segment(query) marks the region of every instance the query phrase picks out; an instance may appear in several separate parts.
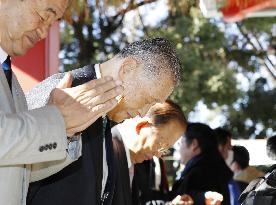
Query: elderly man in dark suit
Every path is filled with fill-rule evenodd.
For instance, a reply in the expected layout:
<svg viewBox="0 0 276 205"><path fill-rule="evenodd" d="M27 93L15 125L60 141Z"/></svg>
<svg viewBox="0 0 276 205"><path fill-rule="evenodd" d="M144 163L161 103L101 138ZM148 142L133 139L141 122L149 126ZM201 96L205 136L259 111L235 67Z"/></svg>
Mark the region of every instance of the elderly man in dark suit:
<svg viewBox="0 0 276 205"><path fill-rule="evenodd" d="M113 205L136 205L152 203L155 204L164 204L161 192L153 190L149 187L147 187L148 181L141 182L141 180L148 180L146 171L135 169L135 166L144 161L152 159L153 156L160 157L165 154L167 149L171 147L185 132L186 128L186 119L180 107L171 101L167 101L163 103L158 103L151 107L145 117L141 118L136 118L127 120L120 124L112 128L113 141L114 147L114 156L116 164L116 179ZM142 174L138 171L143 171L143 174Z"/></svg>
<svg viewBox="0 0 276 205"><path fill-rule="evenodd" d="M110 119L116 122L120 122L125 119L133 117L137 115L144 116L150 107L157 102L164 102L169 95L179 80L179 76L180 64L174 48L168 40L157 38L132 43L127 46L117 55L108 61L101 64L91 65L75 71L72 73L74 77L73 86L79 85L91 79L110 76L123 82L124 91L119 100L119 104L104 117L100 119L82 133L83 149L81 158L64 169L55 175L43 181L38 182L31 186L29 196L29 205L64 205L90 205L111 204L114 192L115 173L114 168L112 142L110 129L108 121ZM39 107L47 97L50 91L63 75L56 75L44 82L34 90L35 94L30 93L29 97L32 107ZM49 163L48 166L58 166L59 162L54 163ZM38 92L45 96L34 98Z"/></svg>

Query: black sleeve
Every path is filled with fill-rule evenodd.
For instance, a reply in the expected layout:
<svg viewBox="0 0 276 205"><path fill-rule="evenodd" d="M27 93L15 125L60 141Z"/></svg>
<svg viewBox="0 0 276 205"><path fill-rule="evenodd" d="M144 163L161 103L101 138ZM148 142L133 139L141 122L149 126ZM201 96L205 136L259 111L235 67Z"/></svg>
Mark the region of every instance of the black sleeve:
<svg viewBox="0 0 276 205"><path fill-rule="evenodd" d="M205 193L206 191L195 190L191 190L188 194L191 196L194 202L194 204L201 205L205 205Z"/></svg>
<svg viewBox="0 0 276 205"><path fill-rule="evenodd" d="M205 190L199 190L197 188L196 190L194 185L196 181L200 183L201 180L203 184L204 182L204 180L202 180L201 175L202 175L200 169L196 168L195 168L188 173L184 177L177 181L175 183L172 189L173 190L168 193L168 197L167 198L171 201L178 195L180 195L187 194L191 196L194 202L194 204L201 205L205 205L205 198L204 193L205 195ZM197 187L199 187L200 186L196 186ZM207 191L209 191L210 190L206 190Z"/></svg>
<svg viewBox="0 0 276 205"><path fill-rule="evenodd" d="M63 77L64 77L65 73L59 73L51 76L46 79L33 88L33 89L26 94L27 103L29 109L33 109L45 106L48 102L51 91L55 88ZM72 71L71 72L73 76L73 82L72 86L76 86L87 82L95 78L95 76L94 65L89 65L82 68L76 69Z"/></svg>

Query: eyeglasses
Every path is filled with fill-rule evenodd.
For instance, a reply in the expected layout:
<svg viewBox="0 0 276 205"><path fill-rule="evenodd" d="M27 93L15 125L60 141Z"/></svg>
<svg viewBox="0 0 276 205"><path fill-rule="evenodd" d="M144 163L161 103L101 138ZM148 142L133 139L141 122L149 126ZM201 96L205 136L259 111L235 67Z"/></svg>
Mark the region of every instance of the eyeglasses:
<svg viewBox="0 0 276 205"><path fill-rule="evenodd" d="M181 146L185 141L185 134L181 135L181 136L176 143L177 143L178 146Z"/></svg>
<svg viewBox="0 0 276 205"><path fill-rule="evenodd" d="M164 148L164 145L160 142L158 142L158 146L159 150L158 148L158 153L162 155L160 156L164 156L169 154L172 152L168 149L170 148Z"/></svg>
<svg viewBox="0 0 276 205"><path fill-rule="evenodd" d="M157 151L162 155L160 156L164 156L169 154L172 152L168 149L164 148L161 148Z"/></svg>

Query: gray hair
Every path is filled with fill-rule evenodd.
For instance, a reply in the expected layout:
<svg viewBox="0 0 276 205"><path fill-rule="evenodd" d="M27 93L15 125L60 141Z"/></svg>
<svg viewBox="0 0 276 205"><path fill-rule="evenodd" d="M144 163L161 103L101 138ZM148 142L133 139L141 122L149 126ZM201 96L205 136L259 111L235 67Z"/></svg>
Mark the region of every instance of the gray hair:
<svg viewBox="0 0 276 205"><path fill-rule="evenodd" d="M138 62L143 64L146 73L148 77L156 77L164 74L167 75L171 75L174 85L178 84L180 80L180 74L181 66L179 58L177 56L176 51L173 45L169 40L162 38L155 38L153 39L148 39L141 41L137 41L130 44L125 47L118 55L120 58L132 57L138 61Z"/></svg>

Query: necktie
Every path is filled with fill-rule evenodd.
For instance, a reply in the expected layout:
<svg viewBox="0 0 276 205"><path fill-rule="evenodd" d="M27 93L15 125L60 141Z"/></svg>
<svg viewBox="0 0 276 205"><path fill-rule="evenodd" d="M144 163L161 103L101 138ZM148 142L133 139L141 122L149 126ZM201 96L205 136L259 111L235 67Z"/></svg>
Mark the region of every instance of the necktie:
<svg viewBox="0 0 276 205"><path fill-rule="evenodd" d="M3 62L2 67L6 76L10 89L11 89L12 80L12 76L11 63L10 56L8 56L6 60Z"/></svg>

